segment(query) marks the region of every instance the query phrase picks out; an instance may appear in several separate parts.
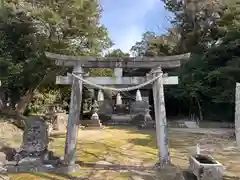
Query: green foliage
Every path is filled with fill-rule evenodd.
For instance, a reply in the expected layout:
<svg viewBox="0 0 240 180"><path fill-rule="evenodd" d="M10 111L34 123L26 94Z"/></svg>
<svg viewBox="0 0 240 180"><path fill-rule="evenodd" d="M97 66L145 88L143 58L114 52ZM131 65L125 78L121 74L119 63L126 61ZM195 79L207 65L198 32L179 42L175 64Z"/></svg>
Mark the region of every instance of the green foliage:
<svg viewBox="0 0 240 180"><path fill-rule="evenodd" d="M155 56L179 54L189 52L191 53L191 57L188 62L184 63L180 69L172 74L179 75L179 82L178 87L166 87L165 92L167 105L170 99L173 103L167 107L168 112L175 109L180 113L187 115L192 112L207 119L224 120L234 120L235 83L240 81L240 55L239 51L240 37L240 0L229 1L224 4L217 1L213 1L205 0L200 2L188 1L185 5L180 1L164 0L166 8L174 14L171 27L166 34L161 35L157 35L151 32L146 32L143 36L141 41L136 43L132 49L135 55Z"/></svg>
<svg viewBox="0 0 240 180"><path fill-rule="evenodd" d="M90 70L89 68L90 75L93 76L113 76L113 72L112 69L105 68L101 68L95 69L97 68L91 68ZM119 49L115 49L105 55L105 57L129 57L130 55L129 53L125 53L123 52Z"/></svg>
<svg viewBox="0 0 240 180"><path fill-rule="evenodd" d="M167 33L162 35L157 35L153 32L147 32L143 34L142 39L141 41L137 42L136 43L131 49L131 52L136 56L163 56L177 54L177 50L176 48L177 44L176 44L179 38L176 29L172 28L173 29L169 29Z"/></svg>
<svg viewBox="0 0 240 180"><path fill-rule="evenodd" d="M129 53L125 53L120 49L115 49L105 55L105 57L128 57L131 55Z"/></svg>
<svg viewBox="0 0 240 180"><path fill-rule="evenodd" d="M240 11L240 9L236 10L237 5L229 6L220 13L221 16L216 20L216 24L210 28L215 29L216 35L206 34L206 35L202 32L205 37L209 36L208 40L204 39L196 43L194 53L198 52L198 55L193 56L185 66L181 69L180 74L181 82L180 86L182 91L180 99L188 99L191 103L197 97L203 107L202 111L206 117L211 117L212 115L209 109L216 109L214 118L224 120L233 120L235 95L235 88L236 82L240 80L240 64L239 57L240 55L238 51L239 47L239 27L237 18ZM208 44L208 48L204 48L203 44ZM237 17L232 19L229 17ZM233 7L236 11L232 10ZM191 40L191 38L187 40Z"/></svg>
<svg viewBox="0 0 240 180"><path fill-rule="evenodd" d="M44 51L48 51L62 54L73 55L91 55L98 56L106 49L111 47L112 43L108 35L107 29L100 24L101 9L98 1L93 0L84 0L78 1L74 0L68 1L44 1L46 0L34 1L23 0L15 2L11 1L5 2L3 7L1 7L0 14L0 68L2 84L5 91L11 99L13 105L23 102L24 98L22 97L39 89L41 94L43 89L47 88L49 92L61 90L62 98L67 100L66 96L69 95L69 87L65 88L54 85L55 75L66 73L68 69L55 66L53 62L49 61L44 55ZM29 102L25 98L25 104ZM37 105L39 102L33 102Z"/></svg>
<svg viewBox="0 0 240 180"><path fill-rule="evenodd" d="M60 102L62 102L61 99L61 95L60 90L48 90L47 88L42 91L43 92L36 91L33 96L30 103L28 105L26 109L26 113L29 114L44 114L48 108L50 104L56 104Z"/></svg>

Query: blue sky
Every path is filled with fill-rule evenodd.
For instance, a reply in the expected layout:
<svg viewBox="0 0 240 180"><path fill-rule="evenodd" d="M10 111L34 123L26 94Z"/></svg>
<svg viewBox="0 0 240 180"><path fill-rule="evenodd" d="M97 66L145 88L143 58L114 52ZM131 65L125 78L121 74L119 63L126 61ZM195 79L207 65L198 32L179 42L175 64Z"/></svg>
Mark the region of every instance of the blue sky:
<svg viewBox="0 0 240 180"><path fill-rule="evenodd" d="M166 29L166 28L170 26L169 19L171 17L170 13L165 10L164 5L160 0L100 0L101 4L103 8L103 12L101 22L108 28L109 34L111 38L116 45L112 48L120 48L125 52L129 52L130 48L135 44L135 42L140 40L143 33L147 31L153 31L157 33L163 33Z"/></svg>

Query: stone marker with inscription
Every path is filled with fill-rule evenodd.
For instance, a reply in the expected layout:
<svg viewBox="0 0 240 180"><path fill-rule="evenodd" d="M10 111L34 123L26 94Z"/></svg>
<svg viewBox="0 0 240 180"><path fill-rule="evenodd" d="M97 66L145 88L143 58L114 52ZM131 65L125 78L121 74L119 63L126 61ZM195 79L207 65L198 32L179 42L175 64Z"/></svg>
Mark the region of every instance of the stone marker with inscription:
<svg viewBox="0 0 240 180"><path fill-rule="evenodd" d="M8 172L24 172L33 171L40 172L38 171L46 172L54 170L56 171L60 168L62 164L59 158L54 156L52 151L48 151L48 127L44 120L37 116L32 116L30 117L24 121L25 126L23 136L23 141L21 147L17 151L14 158L16 160L12 161L8 161L6 165L6 168Z"/></svg>
<svg viewBox="0 0 240 180"><path fill-rule="evenodd" d="M47 152L48 144L48 127L46 123L39 117L36 116L32 116L25 120L25 126L23 136L23 141L20 149L22 150L19 153L20 157L19 159L30 157L40 158L44 157L45 153Z"/></svg>

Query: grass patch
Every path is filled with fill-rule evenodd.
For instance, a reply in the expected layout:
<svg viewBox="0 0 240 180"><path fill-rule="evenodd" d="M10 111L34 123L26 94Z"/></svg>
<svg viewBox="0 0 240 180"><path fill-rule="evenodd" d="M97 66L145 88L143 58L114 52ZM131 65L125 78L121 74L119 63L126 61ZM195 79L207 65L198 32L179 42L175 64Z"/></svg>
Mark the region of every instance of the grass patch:
<svg viewBox="0 0 240 180"><path fill-rule="evenodd" d="M80 177L88 179L97 179L108 180L117 179L121 180L130 179L134 177L140 177L147 180L154 179L161 179L161 172L150 171L146 169L137 170L136 166L153 166L157 161L157 150L156 139L154 130L138 130L133 127L109 127L102 130L93 130L91 131L87 130L79 131L79 136L77 146L76 158L78 163L81 163L81 166L84 172L75 173L69 174L33 173L11 174L11 179L14 180L26 179L37 180L63 180L70 179L74 177ZM189 147L194 146L205 135L183 132L169 131L169 145L172 162L176 167L182 168L186 168L188 164ZM208 153L221 163L225 165L226 169L226 175L230 177L235 176L240 176L240 151L226 150L222 148L228 146L229 140L224 140L222 141L217 141L213 144L214 152ZM60 156L64 154L65 134L56 134L51 137L51 141L49 147L55 154ZM118 169L107 170L103 168L93 165L102 161L104 162L108 162L113 165L119 165ZM127 166L133 166L129 169L126 169ZM93 164L90 168L89 164ZM121 170L121 168L125 168L125 170Z"/></svg>

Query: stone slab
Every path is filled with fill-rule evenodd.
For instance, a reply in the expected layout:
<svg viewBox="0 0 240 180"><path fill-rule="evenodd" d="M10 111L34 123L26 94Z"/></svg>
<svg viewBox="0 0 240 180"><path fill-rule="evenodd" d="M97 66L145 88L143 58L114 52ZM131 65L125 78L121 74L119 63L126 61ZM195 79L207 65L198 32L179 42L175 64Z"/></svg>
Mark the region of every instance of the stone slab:
<svg viewBox="0 0 240 180"><path fill-rule="evenodd" d="M90 127L85 127L84 130L101 130L105 128L102 126L94 126L96 127L92 126L88 126Z"/></svg>
<svg viewBox="0 0 240 180"><path fill-rule="evenodd" d="M8 173L12 173L17 172L17 173L24 172L52 172L65 173L69 173L78 172L82 169L80 169L80 165L76 164L67 166L63 165L57 165L47 164L43 164L38 166L34 165L25 165L13 166L9 166L7 167L7 171Z"/></svg>
<svg viewBox="0 0 240 180"><path fill-rule="evenodd" d="M83 120L81 124L83 126L85 126L84 129L102 129L102 122L101 124L100 120Z"/></svg>
<svg viewBox="0 0 240 180"><path fill-rule="evenodd" d="M99 117L101 120L102 121L108 121L110 119L113 112L113 108L112 108L113 106L111 101L109 100L104 100L104 101L100 103L99 101L99 109L98 113Z"/></svg>
<svg viewBox="0 0 240 180"><path fill-rule="evenodd" d="M91 127L102 127L102 124L100 123L98 124L90 124L87 126L86 127L86 128Z"/></svg>
<svg viewBox="0 0 240 180"><path fill-rule="evenodd" d="M195 121L185 121L184 124L185 124L187 128L199 128L199 127Z"/></svg>
<svg viewBox="0 0 240 180"><path fill-rule="evenodd" d="M149 108L150 107L148 102L142 101L136 101L132 103L131 102L130 109L130 114L133 115L131 116L136 115L140 113L141 114L145 114L145 110Z"/></svg>
<svg viewBox="0 0 240 180"><path fill-rule="evenodd" d="M82 120L81 123L81 125L87 125L85 126L89 125L100 124L100 121L98 120Z"/></svg>
<svg viewBox="0 0 240 180"><path fill-rule="evenodd" d="M38 158L24 157L26 158L21 159L18 163L18 165L22 166L29 165L33 165L37 166L42 164L42 159Z"/></svg>

